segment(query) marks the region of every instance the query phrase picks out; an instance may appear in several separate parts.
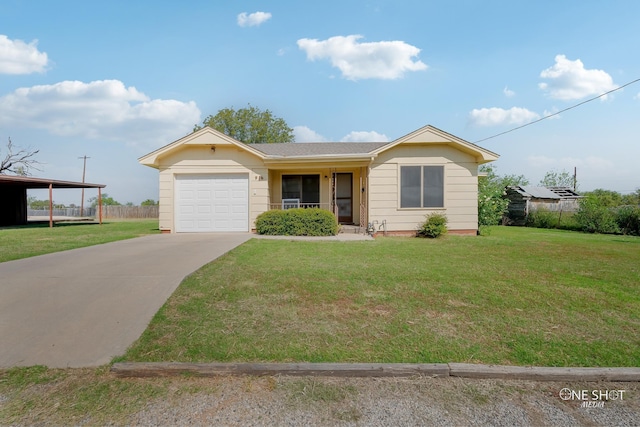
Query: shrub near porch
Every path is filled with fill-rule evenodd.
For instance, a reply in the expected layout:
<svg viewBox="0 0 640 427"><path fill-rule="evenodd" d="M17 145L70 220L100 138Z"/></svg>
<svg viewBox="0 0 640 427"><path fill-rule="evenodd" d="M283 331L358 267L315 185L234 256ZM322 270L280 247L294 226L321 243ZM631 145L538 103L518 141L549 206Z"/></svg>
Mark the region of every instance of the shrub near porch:
<svg viewBox="0 0 640 427"><path fill-rule="evenodd" d="M386 238L362 242L309 242L254 239L188 277L156 316L139 341L119 360L146 361L411 362L453 362L553 366L637 366L640 361L640 280L640 238L587 234L556 230L495 227L487 237L447 237L443 239Z"/></svg>
<svg viewBox="0 0 640 427"><path fill-rule="evenodd" d="M335 216L329 211L318 208L295 208L284 210L274 210L265 212L259 215L256 220L256 230L258 234L271 235L300 236L332 236L338 233L338 225Z"/></svg>

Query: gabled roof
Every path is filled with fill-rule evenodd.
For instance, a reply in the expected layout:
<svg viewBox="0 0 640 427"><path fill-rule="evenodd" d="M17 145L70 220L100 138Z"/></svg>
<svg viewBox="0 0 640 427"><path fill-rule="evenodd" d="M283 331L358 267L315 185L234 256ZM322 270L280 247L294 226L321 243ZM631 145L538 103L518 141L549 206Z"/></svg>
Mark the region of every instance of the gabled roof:
<svg viewBox="0 0 640 427"><path fill-rule="evenodd" d="M232 145L252 153L262 158L265 157L263 153L252 148L248 145L234 139L210 127L205 127L143 156L138 159L139 163L147 166L158 167L159 163L159 157L175 151L179 149L184 145Z"/></svg>
<svg viewBox="0 0 640 427"><path fill-rule="evenodd" d="M448 133L430 125L427 125L395 140L377 150L376 154L380 152L385 151L398 145L404 143L434 143L450 145L470 154L477 158L479 164L487 163L498 159L499 155L486 149Z"/></svg>
<svg viewBox="0 0 640 427"><path fill-rule="evenodd" d="M361 159L366 160L376 157L381 153L400 144L439 144L450 145L475 157L480 164L496 160L499 156L492 152L434 127L428 125L391 142L361 142L357 143L341 142L295 143L249 144L244 144L208 126L139 158L139 163L153 167L158 167L160 157L170 153L185 145L232 145L252 153L266 161L274 162L283 161L335 161Z"/></svg>

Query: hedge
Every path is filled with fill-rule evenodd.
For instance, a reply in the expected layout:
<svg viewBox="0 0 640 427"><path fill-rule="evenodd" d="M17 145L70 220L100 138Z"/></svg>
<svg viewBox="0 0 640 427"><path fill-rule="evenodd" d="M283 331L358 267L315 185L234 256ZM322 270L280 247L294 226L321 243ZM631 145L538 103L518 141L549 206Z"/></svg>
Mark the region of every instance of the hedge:
<svg viewBox="0 0 640 427"><path fill-rule="evenodd" d="M296 208L292 209L267 211L259 215L256 220L256 230L258 234L269 235L304 236L329 236L336 235L338 231L338 225L335 216L329 211L317 208Z"/></svg>

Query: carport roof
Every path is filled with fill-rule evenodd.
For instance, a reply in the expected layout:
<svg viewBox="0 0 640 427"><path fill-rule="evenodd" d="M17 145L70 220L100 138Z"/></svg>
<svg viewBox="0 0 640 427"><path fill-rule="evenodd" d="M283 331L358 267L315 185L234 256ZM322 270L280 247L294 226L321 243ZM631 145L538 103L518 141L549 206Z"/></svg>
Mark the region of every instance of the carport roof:
<svg viewBox="0 0 640 427"><path fill-rule="evenodd" d="M44 188L49 188L50 186L53 188L103 188L107 186L104 184L97 184L77 182L69 181L55 180L43 178L37 178L21 176L5 175L0 174L0 186L4 186L21 187L29 189Z"/></svg>

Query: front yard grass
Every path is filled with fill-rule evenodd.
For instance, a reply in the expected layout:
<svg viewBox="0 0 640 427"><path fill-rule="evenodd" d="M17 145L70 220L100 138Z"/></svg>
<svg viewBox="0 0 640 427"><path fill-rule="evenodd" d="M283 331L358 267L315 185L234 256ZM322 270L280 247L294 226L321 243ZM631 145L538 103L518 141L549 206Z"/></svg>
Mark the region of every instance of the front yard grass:
<svg viewBox="0 0 640 427"><path fill-rule="evenodd" d="M157 314L141 338L117 361L248 362L395 362L417 363L452 362L552 366L640 366L640 238L524 228L494 227L488 236L436 239L381 238L371 242L252 240L188 276Z"/></svg>
<svg viewBox="0 0 640 427"><path fill-rule="evenodd" d="M95 223L78 223L72 222L55 224L53 228L49 228L48 223L39 223L22 226L0 228L0 262L30 257L55 252L137 237L148 234L159 233L158 220L113 220L105 221L102 225Z"/></svg>

